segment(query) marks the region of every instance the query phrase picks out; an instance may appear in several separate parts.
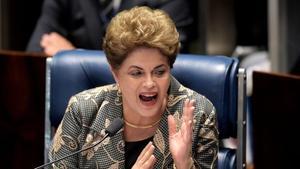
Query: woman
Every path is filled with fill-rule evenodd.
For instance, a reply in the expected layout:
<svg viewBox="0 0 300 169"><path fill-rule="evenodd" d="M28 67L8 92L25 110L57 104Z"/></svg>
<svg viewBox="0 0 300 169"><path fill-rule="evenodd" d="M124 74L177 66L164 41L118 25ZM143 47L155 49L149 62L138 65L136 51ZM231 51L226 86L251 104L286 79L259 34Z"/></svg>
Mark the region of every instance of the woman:
<svg viewBox="0 0 300 169"><path fill-rule="evenodd" d="M114 17L108 26L103 45L104 50L116 83L81 92L71 98L63 119L55 135L53 145L49 153L52 161L93 144L103 136L105 128L110 124L112 120L119 117L123 119L125 123L123 129L114 136L106 140L99 145L80 154L63 160L52 166L70 168L135 168L139 169L156 168L176 168L180 169L199 168L216 168L218 148L218 133L216 125L216 118L215 109L211 102L203 96L181 85L175 78L171 76L170 72L179 50L179 35L173 22L167 14L160 10L153 10L147 7L136 7L129 10L123 11Z"/></svg>

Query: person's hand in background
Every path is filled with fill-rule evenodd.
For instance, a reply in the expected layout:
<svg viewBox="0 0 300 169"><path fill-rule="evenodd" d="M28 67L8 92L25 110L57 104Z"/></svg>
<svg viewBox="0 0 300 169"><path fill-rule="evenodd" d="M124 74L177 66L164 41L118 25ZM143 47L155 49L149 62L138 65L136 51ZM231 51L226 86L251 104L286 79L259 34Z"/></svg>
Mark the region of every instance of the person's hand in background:
<svg viewBox="0 0 300 169"><path fill-rule="evenodd" d="M43 48L44 49L44 53L49 56L53 56L54 55L58 52L62 50L68 50L75 49L75 48L72 43L65 38L59 34L55 32L52 32L48 34L44 34L41 39L40 44Z"/></svg>

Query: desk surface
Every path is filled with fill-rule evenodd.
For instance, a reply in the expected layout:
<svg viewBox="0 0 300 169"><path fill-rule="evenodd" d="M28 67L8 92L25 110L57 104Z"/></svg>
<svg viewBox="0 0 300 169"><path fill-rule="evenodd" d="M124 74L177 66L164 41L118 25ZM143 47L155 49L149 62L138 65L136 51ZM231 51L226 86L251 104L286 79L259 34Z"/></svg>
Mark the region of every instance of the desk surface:
<svg viewBox="0 0 300 169"><path fill-rule="evenodd" d="M20 51L4 50L0 50L0 57L47 57L44 53L38 52L26 52Z"/></svg>

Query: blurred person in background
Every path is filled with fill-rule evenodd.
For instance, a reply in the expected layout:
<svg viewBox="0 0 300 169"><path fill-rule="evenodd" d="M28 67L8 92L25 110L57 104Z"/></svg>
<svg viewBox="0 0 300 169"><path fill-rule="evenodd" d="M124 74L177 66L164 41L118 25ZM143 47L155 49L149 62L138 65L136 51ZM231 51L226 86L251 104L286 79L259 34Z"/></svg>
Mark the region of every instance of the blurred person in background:
<svg viewBox="0 0 300 169"><path fill-rule="evenodd" d="M186 52L191 31L189 31L193 23L193 19L190 11L190 7L188 1L182 0L87 0L44 0L41 15L27 46L27 51L39 52L43 52L47 55L52 56L57 52L61 50L68 50L77 48L92 49L101 49L102 39L105 34L106 27L112 17L120 11L131 8L135 6L148 6L152 8L161 9L168 13L174 22L180 35L181 49L182 52Z"/></svg>

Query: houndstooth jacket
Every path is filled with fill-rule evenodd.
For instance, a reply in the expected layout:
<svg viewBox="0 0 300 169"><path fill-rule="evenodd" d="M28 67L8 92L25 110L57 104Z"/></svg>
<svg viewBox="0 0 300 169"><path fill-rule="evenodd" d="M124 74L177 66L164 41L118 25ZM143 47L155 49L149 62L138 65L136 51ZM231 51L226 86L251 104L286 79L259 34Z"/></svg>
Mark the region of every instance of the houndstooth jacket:
<svg viewBox="0 0 300 169"><path fill-rule="evenodd" d="M104 135L104 130L114 119L123 117L122 108L122 99L121 95L116 84L109 85L87 90L75 95L70 99L63 118L55 134L49 153L49 157L50 161L60 158L85 147L92 145ZM183 86L172 76L168 94L168 101L166 109L163 115L153 139L155 147L154 154L157 160L154 168L160 169L163 168L174 168L172 157L169 150L168 139L168 128L167 117L170 113L175 117L178 127L181 123L181 119L183 103L186 98L195 100L193 135L192 154L194 164L193 168L217 168L218 140L218 133L216 121L216 114L215 109L211 102L203 96ZM72 156L52 165L51 168L92 168L113 169L124 168L125 160L125 143L122 128L115 136L105 139L102 143L91 149L85 151L76 155Z"/></svg>

